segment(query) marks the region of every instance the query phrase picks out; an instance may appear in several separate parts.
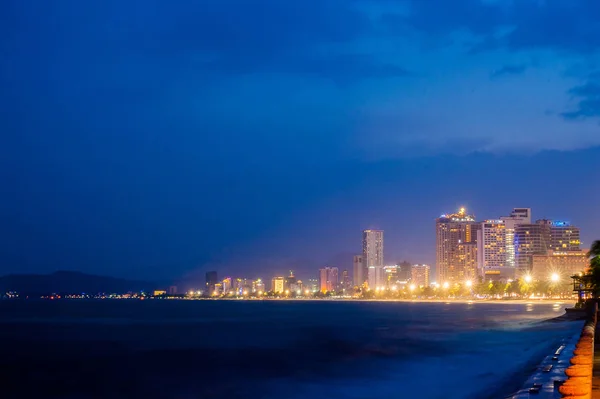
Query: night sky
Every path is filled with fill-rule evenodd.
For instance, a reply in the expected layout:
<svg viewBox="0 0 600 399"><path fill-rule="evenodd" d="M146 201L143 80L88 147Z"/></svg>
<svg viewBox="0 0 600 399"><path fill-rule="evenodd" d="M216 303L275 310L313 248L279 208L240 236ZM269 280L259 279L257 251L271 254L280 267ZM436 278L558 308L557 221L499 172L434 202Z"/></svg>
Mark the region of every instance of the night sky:
<svg viewBox="0 0 600 399"><path fill-rule="evenodd" d="M0 9L0 274L19 272L45 273L63 269L141 279L181 278L212 269L235 276L268 278L293 268L303 277L313 277L320 265L352 269L352 255L361 251L361 231L365 228L385 229L386 262L434 263L434 218L463 204L480 219L507 215L513 207L533 207L533 218L566 219L581 227L584 246L600 236L600 5L599 0L214 0L192 1L124 0L3 0Z"/></svg>

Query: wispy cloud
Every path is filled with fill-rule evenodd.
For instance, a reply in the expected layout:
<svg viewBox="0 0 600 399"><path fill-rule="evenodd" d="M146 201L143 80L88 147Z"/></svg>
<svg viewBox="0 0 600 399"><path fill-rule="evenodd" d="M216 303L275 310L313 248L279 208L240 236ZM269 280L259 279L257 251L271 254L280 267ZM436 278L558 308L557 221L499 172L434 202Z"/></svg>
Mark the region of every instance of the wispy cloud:
<svg viewBox="0 0 600 399"><path fill-rule="evenodd" d="M577 100L577 104L575 110L561 113L561 116L567 120L583 120L589 118L593 118L600 117L600 83L596 83L591 79L585 84L571 88L568 92L571 96ZM589 77L594 78L594 73Z"/></svg>
<svg viewBox="0 0 600 399"><path fill-rule="evenodd" d="M493 79L509 75L517 75L521 74L525 71L527 67L524 65L506 65L501 68L492 72L490 76Z"/></svg>

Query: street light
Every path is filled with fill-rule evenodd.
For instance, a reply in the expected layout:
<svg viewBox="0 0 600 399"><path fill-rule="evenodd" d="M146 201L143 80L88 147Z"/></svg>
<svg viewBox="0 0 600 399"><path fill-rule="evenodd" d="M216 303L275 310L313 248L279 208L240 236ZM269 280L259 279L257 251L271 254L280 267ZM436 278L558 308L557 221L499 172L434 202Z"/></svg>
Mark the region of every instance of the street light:
<svg viewBox="0 0 600 399"><path fill-rule="evenodd" d="M415 284L411 284L409 287L409 288L411 292L415 290L416 287Z"/></svg>
<svg viewBox="0 0 600 399"><path fill-rule="evenodd" d="M527 275L524 277L524 281L527 283L531 283L532 281L532 277L531 275Z"/></svg>
<svg viewBox="0 0 600 399"><path fill-rule="evenodd" d="M556 282L560 281L560 277L557 273L553 273L551 276L551 281L556 283Z"/></svg>
<svg viewBox="0 0 600 399"><path fill-rule="evenodd" d="M465 283L466 287L471 288L473 283L472 282L471 280L467 280Z"/></svg>
<svg viewBox="0 0 600 399"><path fill-rule="evenodd" d="M449 287L449 283L448 282L444 282L443 284L443 288L446 289L450 288Z"/></svg>

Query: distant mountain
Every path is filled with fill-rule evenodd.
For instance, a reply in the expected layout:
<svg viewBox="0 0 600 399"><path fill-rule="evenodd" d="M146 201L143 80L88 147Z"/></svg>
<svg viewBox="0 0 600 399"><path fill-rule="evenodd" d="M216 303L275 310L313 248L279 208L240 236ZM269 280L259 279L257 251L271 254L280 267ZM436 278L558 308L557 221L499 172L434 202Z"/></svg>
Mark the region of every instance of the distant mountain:
<svg viewBox="0 0 600 399"><path fill-rule="evenodd" d="M20 293L35 294L66 293L87 293L91 294L102 293L122 293L130 291L151 290L155 288L155 284L147 282L126 280L112 277L91 275L77 272L65 271L59 271L52 274L45 275L27 274L14 274L0 277L0 292L15 291Z"/></svg>

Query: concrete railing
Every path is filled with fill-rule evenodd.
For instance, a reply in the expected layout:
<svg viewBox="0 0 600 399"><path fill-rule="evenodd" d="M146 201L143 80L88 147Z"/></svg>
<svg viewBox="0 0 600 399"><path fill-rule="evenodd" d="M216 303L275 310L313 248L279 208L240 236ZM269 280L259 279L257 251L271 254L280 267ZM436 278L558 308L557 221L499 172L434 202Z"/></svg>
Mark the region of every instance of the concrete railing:
<svg viewBox="0 0 600 399"><path fill-rule="evenodd" d="M584 326L579 340L573 353L573 357L570 360L571 366L564 371L568 378L559 388L562 398L583 399L590 399L591 397L594 354L594 339L597 320L598 304L595 303Z"/></svg>

